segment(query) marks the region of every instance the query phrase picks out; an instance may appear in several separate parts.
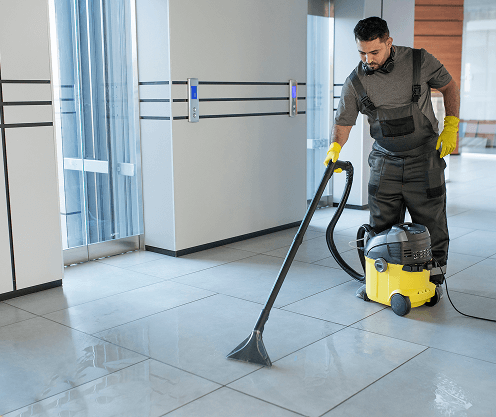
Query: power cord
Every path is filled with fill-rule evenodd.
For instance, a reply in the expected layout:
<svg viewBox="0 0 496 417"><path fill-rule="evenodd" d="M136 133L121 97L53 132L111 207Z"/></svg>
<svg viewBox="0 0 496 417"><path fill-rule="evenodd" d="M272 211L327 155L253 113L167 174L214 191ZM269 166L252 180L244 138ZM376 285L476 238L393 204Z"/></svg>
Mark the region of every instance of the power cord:
<svg viewBox="0 0 496 417"><path fill-rule="evenodd" d="M448 287L447 284L447 280L439 262L438 262L436 258L433 258L436 263L440 269L442 274L446 290L446 293L449 300L454 309L460 314L467 317L477 319L493 322L496 322L496 320L487 318L474 316L466 314L458 310L453 303L449 295Z"/></svg>

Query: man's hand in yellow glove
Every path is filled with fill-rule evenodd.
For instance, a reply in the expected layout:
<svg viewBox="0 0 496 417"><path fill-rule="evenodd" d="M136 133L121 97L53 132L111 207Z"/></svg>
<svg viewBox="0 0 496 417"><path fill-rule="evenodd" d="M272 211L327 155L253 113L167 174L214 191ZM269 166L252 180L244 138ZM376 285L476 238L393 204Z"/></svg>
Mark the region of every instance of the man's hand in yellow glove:
<svg viewBox="0 0 496 417"><path fill-rule="evenodd" d="M330 161L331 162L332 161L334 163L338 160L341 149L342 148L340 144L336 142L331 143L331 144L327 153L326 160L325 158L324 165L327 167ZM338 173L343 171L342 170L342 169L337 169L333 171Z"/></svg>
<svg viewBox="0 0 496 417"><path fill-rule="evenodd" d="M458 126L460 120L455 116L446 116L444 119L444 128L438 139L436 149L439 149L442 143L442 150L441 148L440 158L450 154L455 150L456 146Z"/></svg>

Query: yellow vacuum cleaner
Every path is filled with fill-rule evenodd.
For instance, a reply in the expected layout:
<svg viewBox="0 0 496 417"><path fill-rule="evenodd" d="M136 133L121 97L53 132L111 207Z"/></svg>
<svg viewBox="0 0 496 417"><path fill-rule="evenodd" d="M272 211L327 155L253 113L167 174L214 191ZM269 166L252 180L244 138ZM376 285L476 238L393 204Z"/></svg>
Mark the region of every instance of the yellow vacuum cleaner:
<svg viewBox="0 0 496 417"><path fill-rule="evenodd" d="M402 223L394 226L390 229L379 234L369 231L363 253L365 260L366 293L364 299L391 306L393 311L400 316L408 314L412 307L418 307L425 304L429 306L435 305L441 299L435 284L430 281L430 271L433 267L430 236L426 226L410 223Z"/></svg>
<svg viewBox="0 0 496 417"><path fill-rule="evenodd" d="M438 303L441 297L440 291L430 280L430 271L434 265L431 249L431 241L428 229L422 225L411 223L402 223L380 233L376 233L369 224L362 225L357 232L357 247L360 260L365 274L361 274L352 269L342 258L336 248L333 237L334 228L341 215L350 192L353 172L352 167L347 166L347 180L342 199L326 231L326 240L331 253L336 261L344 271L357 280L366 284L365 301L372 301L390 306L396 315L403 316L409 313L412 307L418 307L422 305L433 306Z"/></svg>

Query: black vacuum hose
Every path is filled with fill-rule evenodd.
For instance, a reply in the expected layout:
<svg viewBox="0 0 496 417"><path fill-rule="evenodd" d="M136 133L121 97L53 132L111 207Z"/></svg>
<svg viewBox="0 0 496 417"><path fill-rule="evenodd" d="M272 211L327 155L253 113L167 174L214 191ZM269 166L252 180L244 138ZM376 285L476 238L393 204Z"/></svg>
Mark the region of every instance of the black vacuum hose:
<svg viewBox="0 0 496 417"><path fill-rule="evenodd" d="M365 273L361 274L356 271L345 262L338 251L335 244L333 235L335 227L343 211L351 190L353 178L353 165L347 161L342 169L346 171L346 183L341 200L326 230L326 239L328 247L332 255L340 267L353 278L360 282L365 283ZM362 266L365 272L365 260L363 250L365 233L372 231L371 227L368 225L362 225L357 232L357 247L359 256Z"/></svg>

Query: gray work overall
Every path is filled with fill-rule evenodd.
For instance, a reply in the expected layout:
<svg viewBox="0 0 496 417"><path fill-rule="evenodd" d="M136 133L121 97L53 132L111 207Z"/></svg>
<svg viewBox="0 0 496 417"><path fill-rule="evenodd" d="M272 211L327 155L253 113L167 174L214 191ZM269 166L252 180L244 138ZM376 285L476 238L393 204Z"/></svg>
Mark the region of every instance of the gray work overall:
<svg viewBox="0 0 496 417"><path fill-rule="evenodd" d="M413 222L426 226L430 232L433 255L441 265L445 265L447 260L449 239L446 215L446 191L444 173L446 165L436 149L437 136L428 118L419 110L418 101L420 94L420 65L421 61L420 50L413 49L413 87L412 102L405 106L390 109L376 108L366 93L355 70L350 77L362 104L360 112L367 115L370 126L370 134L375 140L372 151L369 156L370 176L368 188L368 200L370 211L370 223L376 232L380 232L404 221L405 209L409 211Z"/></svg>

